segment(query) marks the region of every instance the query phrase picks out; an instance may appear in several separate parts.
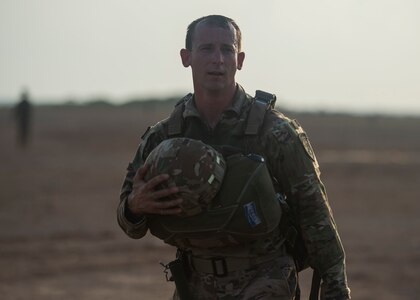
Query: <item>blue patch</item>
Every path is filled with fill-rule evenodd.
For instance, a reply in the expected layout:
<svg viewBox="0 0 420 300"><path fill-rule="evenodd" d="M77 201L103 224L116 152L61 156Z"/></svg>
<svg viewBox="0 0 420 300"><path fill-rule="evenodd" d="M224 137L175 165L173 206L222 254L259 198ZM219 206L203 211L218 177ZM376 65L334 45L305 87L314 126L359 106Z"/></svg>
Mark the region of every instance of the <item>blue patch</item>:
<svg viewBox="0 0 420 300"><path fill-rule="evenodd" d="M256 206L254 202L251 202L244 205L244 211L246 218L247 216L248 223L249 223L251 227L255 227L261 223L261 220L258 215L257 212Z"/></svg>

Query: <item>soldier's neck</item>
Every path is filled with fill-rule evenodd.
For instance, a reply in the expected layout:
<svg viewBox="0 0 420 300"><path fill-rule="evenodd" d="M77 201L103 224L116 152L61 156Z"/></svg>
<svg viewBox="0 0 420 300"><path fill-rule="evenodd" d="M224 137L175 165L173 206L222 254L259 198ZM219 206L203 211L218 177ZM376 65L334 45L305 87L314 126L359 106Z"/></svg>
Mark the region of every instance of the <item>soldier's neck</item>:
<svg viewBox="0 0 420 300"><path fill-rule="evenodd" d="M230 105L236 91L236 84L235 88L227 91L210 93L208 92L200 92L195 91L194 96L196 106L201 115L210 128L214 129L220 120L223 113Z"/></svg>

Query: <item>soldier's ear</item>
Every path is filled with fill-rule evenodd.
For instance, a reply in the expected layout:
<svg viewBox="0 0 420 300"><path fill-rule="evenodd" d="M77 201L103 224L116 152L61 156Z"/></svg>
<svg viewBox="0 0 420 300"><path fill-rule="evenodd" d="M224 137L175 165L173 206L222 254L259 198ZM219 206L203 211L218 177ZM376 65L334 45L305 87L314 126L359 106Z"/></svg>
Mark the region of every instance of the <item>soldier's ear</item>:
<svg viewBox="0 0 420 300"><path fill-rule="evenodd" d="M245 57L245 53L243 52L239 52L237 55L237 69L240 70L242 69L243 64Z"/></svg>
<svg viewBox="0 0 420 300"><path fill-rule="evenodd" d="M184 48L180 50L180 54L183 66L187 68L188 67L190 66L190 60L191 52L187 49Z"/></svg>

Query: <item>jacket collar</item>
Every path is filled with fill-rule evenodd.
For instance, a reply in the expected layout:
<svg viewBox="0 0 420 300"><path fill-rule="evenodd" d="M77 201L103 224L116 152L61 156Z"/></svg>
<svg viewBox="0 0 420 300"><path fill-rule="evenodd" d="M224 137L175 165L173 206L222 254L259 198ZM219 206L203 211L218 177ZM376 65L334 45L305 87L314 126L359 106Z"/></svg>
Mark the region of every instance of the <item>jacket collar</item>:
<svg viewBox="0 0 420 300"><path fill-rule="evenodd" d="M245 91L241 85L237 84L237 88L233 98L230 105L226 109L223 113L224 115L227 114L233 113L238 116L240 115L242 108L247 100L247 95ZM183 113L183 117L185 118L190 117L196 117L201 118L201 116L195 105L195 100L194 96L192 97L186 101L185 105L185 109Z"/></svg>

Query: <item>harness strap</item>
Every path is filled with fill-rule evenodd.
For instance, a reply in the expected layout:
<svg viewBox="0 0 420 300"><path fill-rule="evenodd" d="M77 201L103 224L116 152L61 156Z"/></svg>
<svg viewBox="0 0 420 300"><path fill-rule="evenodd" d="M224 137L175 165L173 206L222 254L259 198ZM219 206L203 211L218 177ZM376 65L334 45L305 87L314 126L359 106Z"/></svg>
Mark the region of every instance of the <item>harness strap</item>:
<svg viewBox="0 0 420 300"><path fill-rule="evenodd" d="M185 103L194 96L191 92L185 96L179 101L176 103L175 108L171 114L169 118L168 125L168 133L167 131L168 136L172 137L173 136L181 135L182 133L183 127L182 129L183 121L183 112L185 107Z"/></svg>
<svg viewBox="0 0 420 300"><path fill-rule="evenodd" d="M257 135L263 123L266 111L270 109L274 108L276 97L275 95L257 89L255 96L252 106L249 113L245 130L244 135Z"/></svg>
<svg viewBox="0 0 420 300"><path fill-rule="evenodd" d="M313 273L311 285L310 295L309 300L318 300L320 295L319 294L321 281L321 277L318 271L314 269Z"/></svg>

